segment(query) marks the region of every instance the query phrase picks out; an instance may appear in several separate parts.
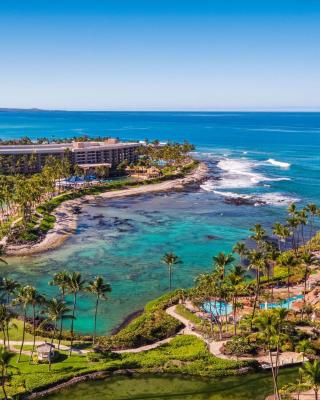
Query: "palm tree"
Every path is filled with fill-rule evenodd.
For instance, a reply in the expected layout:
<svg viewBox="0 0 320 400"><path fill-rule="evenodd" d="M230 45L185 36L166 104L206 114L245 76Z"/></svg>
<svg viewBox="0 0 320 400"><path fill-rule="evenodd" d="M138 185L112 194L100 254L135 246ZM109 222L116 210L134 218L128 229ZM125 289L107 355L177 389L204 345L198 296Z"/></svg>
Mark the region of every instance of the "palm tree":
<svg viewBox="0 0 320 400"><path fill-rule="evenodd" d="M275 400L279 400L278 379L279 361L279 357L280 347L282 342L283 336L283 330L287 316L288 311L284 309L275 309L273 310L267 310L261 311L259 315L255 318L254 322L255 326L259 331L259 337L260 339L268 349L274 387L274 396ZM273 358L272 351L276 347L276 354L275 359Z"/></svg>
<svg viewBox="0 0 320 400"><path fill-rule="evenodd" d="M240 257L240 261L242 264L243 260L243 257L246 256L247 252L247 248L245 244L246 243L241 242L237 242L232 249L233 253L237 253Z"/></svg>
<svg viewBox="0 0 320 400"><path fill-rule="evenodd" d="M28 302L32 308L32 315L33 335L33 344L29 362L31 362L35 348L36 336L36 308L37 306L45 303L45 297L40 294L37 291L34 287L30 286L29 285L28 294L28 298L29 298Z"/></svg>
<svg viewBox="0 0 320 400"><path fill-rule="evenodd" d="M65 298L65 296L68 290L69 286L70 279L70 275L68 271L63 270L55 274L54 274L53 278L49 283L49 285L54 286L58 286L60 290L61 294L61 298L64 302Z"/></svg>
<svg viewBox="0 0 320 400"><path fill-rule="evenodd" d="M20 361L22 352L24 344L25 336L25 327L27 316L27 310L28 306L30 303L30 286L23 286L25 287L21 287L16 298L13 300L14 304L21 305L23 309L23 326L22 339L19 353L18 364Z"/></svg>
<svg viewBox="0 0 320 400"><path fill-rule="evenodd" d="M0 330L2 331L3 335L3 344L5 348L6 346L6 313L7 309L5 305L4 304L0 304Z"/></svg>
<svg viewBox="0 0 320 400"><path fill-rule="evenodd" d="M306 362L300 370L301 373L310 384L311 384L314 391L315 396L315 400L319 399L318 395L320 382L320 363L317 359L312 362Z"/></svg>
<svg viewBox="0 0 320 400"><path fill-rule="evenodd" d="M287 268L287 283L288 297L290 294L290 281L291 269L295 267L298 263L298 261L296 257L291 253L284 253L279 256L278 261L280 265Z"/></svg>
<svg viewBox="0 0 320 400"><path fill-rule="evenodd" d="M300 222L296 211L296 213L291 216L291 217L287 219L287 224L290 231L291 241L292 247L294 250L295 254L297 254L297 251L299 243L299 240L298 233L296 237L296 235Z"/></svg>
<svg viewBox="0 0 320 400"><path fill-rule="evenodd" d="M310 218L310 233L309 231L310 241L313 235L314 220L316 215L317 215L318 211L318 209L316 205L311 203L306 206L307 213L308 211Z"/></svg>
<svg viewBox="0 0 320 400"><path fill-rule="evenodd" d="M10 350L10 344L9 327L11 326L15 326L15 325L11 323L15 315L14 314L6 305L2 304L0 304L0 328L3 333L3 342L5 348L7 343L8 350L9 348Z"/></svg>
<svg viewBox="0 0 320 400"><path fill-rule="evenodd" d="M90 293L94 294L96 296L96 300L94 318L94 328L93 345L95 344L96 336L96 331L97 315L99 303L99 300L102 299L106 300L107 299L106 294L111 292L111 288L110 284L104 282L103 277L99 276L97 276L94 281L89 282L89 286L87 287L87 291Z"/></svg>
<svg viewBox="0 0 320 400"><path fill-rule="evenodd" d="M235 259L232 255L233 254L225 254L224 252L220 252L215 256L213 258L214 266L216 269L216 270L220 271L222 275L222 279L224 279L226 271L226 267L232 263Z"/></svg>
<svg viewBox="0 0 320 400"><path fill-rule="evenodd" d="M277 222L273 226L273 234L277 237L278 241L278 249L280 253L282 251L281 246L281 242L286 243L286 239L290 237L290 231L288 227Z"/></svg>
<svg viewBox="0 0 320 400"><path fill-rule="evenodd" d="M296 204L294 203L290 203L290 205L289 205L287 210L289 215L292 216L294 216L295 215L297 210L296 209Z"/></svg>
<svg viewBox="0 0 320 400"><path fill-rule="evenodd" d="M255 295L253 308L251 321L252 321L255 315L257 304L259 300L260 294L260 277L262 272L264 272L266 264L263 255L260 251L254 250L253 250L249 252L248 256L249 262L248 269L250 270L254 270L256 274L256 282Z"/></svg>
<svg viewBox="0 0 320 400"><path fill-rule="evenodd" d="M244 289L243 285L245 273L245 271L241 265L236 265L230 272L227 276L227 284L228 290L231 296L232 302L233 316L234 330L234 334L237 335L237 310L240 305L239 305L237 300L240 295L244 293Z"/></svg>
<svg viewBox="0 0 320 400"><path fill-rule="evenodd" d="M310 341L306 339L304 339L300 341L299 342L295 349L298 352L302 354L302 361L303 363L306 355L307 354L314 354L314 350L312 345Z"/></svg>
<svg viewBox="0 0 320 400"><path fill-rule="evenodd" d="M69 272L64 270L59 272L55 274L54 275L53 279L49 282L49 285L53 286L58 286L60 290L61 296L61 300L64 301L67 292L69 287L71 277L70 276ZM61 338L62 334L63 324L63 320L61 317L60 322L60 332L59 336L58 349L60 349Z"/></svg>
<svg viewBox="0 0 320 400"><path fill-rule="evenodd" d="M84 288L85 282L82 278L81 273L77 272L73 272L70 276L70 278L68 284L68 293L73 294L73 300L72 315L70 333L71 337L70 350L70 356L72 353L72 349L74 334L74 323L77 300L77 297L78 293L82 291Z"/></svg>
<svg viewBox="0 0 320 400"><path fill-rule="evenodd" d="M5 347L0 347L0 359L1 377L1 381L4 398L6 400L8 399L7 394L5 388L5 383L7 375L7 371L9 367L17 369L16 368L10 364L10 360L14 357L14 353L9 352Z"/></svg>
<svg viewBox="0 0 320 400"><path fill-rule="evenodd" d="M262 224L257 224L252 228L249 230L253 233L252 234L250 237L250 239L255 241L257 244L258 248L260 248L262 243L265 238L266 231L264 229L261 225Z"/></svg>
<svg viewBox="0 0 320 400"><path fill-rule="evenodd" d="M10 296L15 294L17 290L18 289L19 289L21 285L16 281L13 279L7 278L3 278L0 287L0 291L4 292L4 293L6 297L6 303L9 304L10 302Z"/></svg>
<svg viewBox="0 0 320 400"><path fill-rule="evenodd" d="M66 305L64 301L60 300L61 299L52 298L46 305L45 311L47 315L49 321L53 323L53 329L51 341L51 346L52 346L54 338L55 338L57 330L57 326L58 320L66 319L69 318L73 318L73 316L71 315L67 315L68 312L71 311ZM49 370L51 370L51 357L49 357ZM59 345L60 343L61 337L61 333L60 331L59 340Z"/></svg>
<svg viewBox="0 0 320 400"><path fill-rule="evenodd" d="M162 262L166 264L168 268L169 276L169 291L173 290L172 289L172 269L174 265L177 265L182 263L182 262L178 256L171 252L167 252L169 253L165 253L164 257L162 258Z"/></svg>

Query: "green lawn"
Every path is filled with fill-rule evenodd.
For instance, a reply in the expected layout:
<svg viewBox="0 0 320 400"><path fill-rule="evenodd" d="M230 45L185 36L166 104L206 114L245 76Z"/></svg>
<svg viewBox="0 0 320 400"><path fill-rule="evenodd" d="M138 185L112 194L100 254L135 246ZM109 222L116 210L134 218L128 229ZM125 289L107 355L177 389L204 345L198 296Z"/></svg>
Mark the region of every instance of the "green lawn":
<svg viewBox="0 0 320 400"><path fill-rule="evenodd" d="M23 321L16 319L12 320L14 326L10 326L9 333L10 341L21 341L22 339L23 325ZM25 341L27 342L29 341L33 341L33 335L30 333L26 332L25 335ZM43 341L47 340L47 341L51 342L51 338L45 338L41 336L37 336L35 341ZM61 344L68 345L70 344L70 342L62 339ZM4 340L3 339L3 334L4 333L0 332L0 339ZM78 343L79 342L75 341L75 348ZM88 345L86 346L90 346L90 343L82 343ZM58 340L54 340L54 343L58 343ZM79 344L80 346L80 341Z"/></svg>
<svg viewBox="0 0 320 400"><path fill-rule="evenodd" d="M156 349L145 352L119 355L114 355L102 361L96 362L89 362L86 356L76 355L69 357L66 352L61 351L55 362L52 365L52 369L50 372L47 364L43 364L29 365L29 356L22 356L22 362L17 363L18 356L15 355L10 363L19 369L19 371L14 369L10 370L12 376L10 381L7 385L8 394L12 396L19 393L30 392L62 380L66 380L78 375L101 370L109 370L134 369L144 372L155 372L178 373L212 377L217 376L234 375L238 368L248 365L248 362L239 362L219 359L211 355L206 348L204 342L193 336L178 336L169 343Z"/></svg>
<svg viewBox="0 0 320 400"><path fill-rule="evenodd" d="M12 321L15 326L11 326L9 330L9 334L10 340L15 341L22 340L23 322L23 321L16 319ZM30 333L26 332L25 335L25 341L29 341L33 340L33 336ZM3 334L4 333L0 332L0 338L3 339Z"/></svg>
<svg viewBox="0 0 320 400"><path fill-rule="evenodd" d="M195 314L188 310L184 305L180 304L179 303L176 307L176 312L183 317L187 319L191 322L197 325L200 325L202 322L201 318L200 318Z"/></svg>

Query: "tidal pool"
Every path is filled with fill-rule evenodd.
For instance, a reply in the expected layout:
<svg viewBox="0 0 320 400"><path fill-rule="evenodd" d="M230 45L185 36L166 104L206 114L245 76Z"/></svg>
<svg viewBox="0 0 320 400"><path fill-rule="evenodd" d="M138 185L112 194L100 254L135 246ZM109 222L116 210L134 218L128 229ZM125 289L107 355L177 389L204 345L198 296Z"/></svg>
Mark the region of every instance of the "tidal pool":
<svg viewBox="0 0 320 400"><path fill-rule="evenodd" d="M273 390L271 372L260 372L241 376L207 380L191 377L187 377L163 375L156 376L152 375L135 377L121 377L121 376L110 378L100 381L94 381L85 383L81 383L48 397L48 400L71 400L75 399L88 400L140 400L144 399L165 400L169 399L174 400L184 399L189 400L264 400L267 395L272 393ZM280 371L280 386L296 379L297 375L297 368L288 368Z"/></svg>

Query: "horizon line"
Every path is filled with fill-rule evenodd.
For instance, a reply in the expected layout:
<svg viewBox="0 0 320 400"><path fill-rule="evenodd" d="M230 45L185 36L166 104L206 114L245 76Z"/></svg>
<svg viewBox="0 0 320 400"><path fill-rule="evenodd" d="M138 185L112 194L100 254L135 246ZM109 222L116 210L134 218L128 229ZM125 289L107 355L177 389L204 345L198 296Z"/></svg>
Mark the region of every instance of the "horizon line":
<svg viewBox="0 0 320 400"><path fill-rule="evenodd" d="M320 107L310 108L266 108L258 109L260 108L247 108L205 109L138 109L65 109L45 108L31 107L27 108L15 107L0 107L0 112L17 112L21 111L30 112L119 112L132 113L136 112L145 113L149 112L150 113L154 112L163 113L177 112L186 113L193 112L197 113L204 112L215 113L213 112L222 113L226 113L237 112L241 113L250 112L250 113L277 112L281 113L282 112L293 113L295 112L316 113L320 112Z"/></svg>

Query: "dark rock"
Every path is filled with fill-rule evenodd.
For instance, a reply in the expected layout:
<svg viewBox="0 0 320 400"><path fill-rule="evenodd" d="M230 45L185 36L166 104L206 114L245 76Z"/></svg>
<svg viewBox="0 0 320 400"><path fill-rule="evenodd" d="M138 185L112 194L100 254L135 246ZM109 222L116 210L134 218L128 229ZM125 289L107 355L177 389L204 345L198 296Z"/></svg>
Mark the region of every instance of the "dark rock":
<svg viewBox="0 0 320 400"><path fill-rule="evenodd" d="M220 238L218 236L212 235L208 235L205 237L209 240L217 240Z"/></svg>

